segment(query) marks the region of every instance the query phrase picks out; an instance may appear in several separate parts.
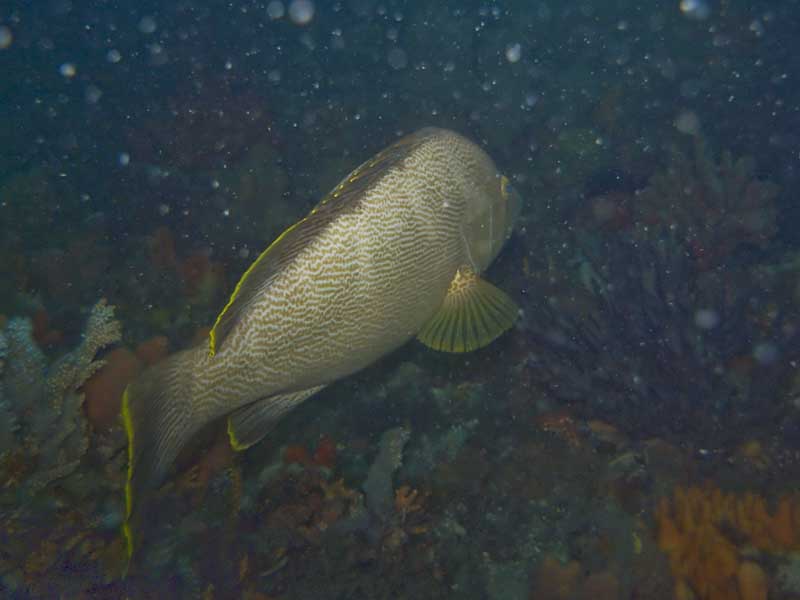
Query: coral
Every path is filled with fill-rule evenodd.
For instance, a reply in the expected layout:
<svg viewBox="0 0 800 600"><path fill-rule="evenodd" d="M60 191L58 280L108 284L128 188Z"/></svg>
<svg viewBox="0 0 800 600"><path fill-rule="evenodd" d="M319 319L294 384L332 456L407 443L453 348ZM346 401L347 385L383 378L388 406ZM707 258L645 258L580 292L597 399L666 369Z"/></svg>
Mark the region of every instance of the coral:
<svg viewBox="0 0 800 600"><path fill-rule="evenodd" d="M323 436L318 443L312 457L312 460L315 465L324 467L329 469L333 469L336 463L337 453L336 443L328 436Z"/></svg>
<svg viewBox="0 0 800 600"><path fill-rule="evenodd" d="M162 335L151 338L139 344L135 350L136 357L146 366L151 366L163 360L169 353L169 341L167 337Z"/></svg>
<svg viewBox="0 0 800 600"><path fill-rule="evenodd" d="M137 355L126 348L122 347L109 352L104 358L105 364L85 382L82 387L85 397L85 410L90 423L98 428L107 428L115 424L120 413L121 408L122 396L126 386L135 378L142 369L142 365Z"/></svg>
<svg viewBox="0 0 800 600"><path fill-rule="evenodd" d="M384 432L381 437L379 453L369 470L367 477L362 487L366 495L366 505L369 510L379 521L388 522L394 514L394 487L392 482L395 472L402 463L403 451L411 432L406 427L397 427Z"/></svg>
<svg viewBox="0 0 800 600"><path fill-rule="evenodd" d="M306 447L298 444L293 444L284 448L283 455L283 460L285 464L297 464L307 466L312 464L311 456Z"/></svg>
<svg viewBox="0 0 800 600"><path fill-rule="evenodd" d="M581 441L576 422L566 409L542 414L536 418L536 425L542 430L553 434L557 437L567 442L570 447L578 449L581 445Z"/></svg>
<svg viewBox="0 0 800 600"><path fill-rule="evenodd" d="M421 511L423 507L425 496L420 494L417 489L413 489L407 485L403 485L395 490L395 511L403 524L409 514Z"/></svg>
<svg viewBox="0 0 800 600"><path fill-rule="evenodd" d="M755 562L746 561L740 564L737 574L737 581L740 594L742 600L767 600L768 590L767 576L762 568Z"/></svg>
<svg viewBox="0 0 800 600"><path fill-rule="evenodd" d="M580 584L581 570L580 563L574 561L564 564L551 557L547 557L540 564L534 577L534 586L530 596L531 600L569 600L575 597Z"/></svg>
<svg viewBox="0 0 800 600"><path fill-rule="evenodd" d="M764 498L750 492L742 494L726 493L710 485L705 487L676 488L672 501L662 498L655 512L657 524L657 539L659 547L669 556L671 569L676 579L676 589L690 588L699 599L711 599L746 600L767 598L767 578L762 568L757 563L742 559L749 547L768 553L781 554L800 549L800 496L796 494L779 498L774 509L771 513Z"/></svg>
<svg viewBox="0 0 800 600"><path fill-rule="evenodd" d="M586 297L580 309L573 309L565 293L549 298L531 294L531 305L526 313L534 348L525 365L531 379L545 386L548 395L564 404L572 404L589 418L602 418L617 410L630 432L640 436L693 432L729 436L731 423L768 422L786 408L775 388L792 376L791 362L800 358L800 323L791 302L775 303L771 284L745 271L733 280L734 269L723 272L704 272L698 269L687 246L673 232L661 228L644 239L622 234L594 243L584 237L585 257L582 262L590 272L570 293ZM742 357L748 358L749 370L739 368Z"/></svg>
<svg viewBox="0 0 800 600"><path fill-rule="evenodd" d="M14 432L17 427L16 417L10 402L6 396L3 381L3 377L6 363L8 348L8 343L7 338L3 330L0 330L0 455L12 447L14 440Z"/></svg>
<svg viewBox="0 0 800 600"><path fill-rule="evenodd" d="M33 340L31 323L28 319L16 318L10 320L5 329L5 338L8 345L6 368L2 374L3 389L8 407L13 412L17 423L11 446L0 447L0 455L16 448L25 448L29 462L36 465L19 484L30 494L53 481L70 474L78 465L88 446L84 416L82 412L83 394L78 390L105 362L94 358L98 351L120 339L120 325L113 317L113 309L102 299L94 306L89 315L82 342L74 349L49 366L46 359Z"/></svg>
<svg viewBox="0 0 800 600"><path fill-rule="evenodd" d="M195 252L180 263L179 268L184 284L184 291L190 304L204 306L208 306L218 299L225 285L225 277L223 264L210 260L208 253L203 252Z"/></svg>
<svg viewBox="0 0 800 600"><path fill-rule="evenodd" d="M781 188L771 182L758 180L754 175L755 163L751 158L733 159L729 152L723 153L720 162L715 162L702 137L695 135L692 157L673 147L671 159L666 169L653 175L647 188L640 192L632 206L641 232L647 232L647 225L663 224L676 231L687 243L695 260L701 269L708 269L719 265L740 246L748 244L763 247L776 232L776 210L774 202Z"/></svg>
<svg viewBox="0 0 800 600"><path fill-rule="evenodd" d="M175 247L174 237L170 229L165 226L159 226L147 240L150 264L157 269L163 269L167 270L176 268L178 263Z"/></svg>

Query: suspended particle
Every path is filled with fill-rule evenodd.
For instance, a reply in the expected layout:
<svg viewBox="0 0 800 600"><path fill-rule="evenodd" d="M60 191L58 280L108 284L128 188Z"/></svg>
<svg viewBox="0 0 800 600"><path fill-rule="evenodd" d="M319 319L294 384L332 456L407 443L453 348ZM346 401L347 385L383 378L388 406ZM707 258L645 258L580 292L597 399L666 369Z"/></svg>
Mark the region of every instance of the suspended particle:
<svg viewBox="0 0 800 600"><path fill-rule="evenodd" d="M85 91L85 98L87 103L92 104L96 104L100 99L102 95L102 91L98 87L93 85L88 85Z"/></svg>
<svg viewBox="0 0 800 600"><path fill-rule="evenodd" d="M125 152L123 152L119 154L118 161L121 166L125 166L129 165L130 161L130 157L129 153Z"/></svg>
<svg viewBox="0 0 800 600"><path fill-rule="evenodd" d="M155 32L157 28L156 22L154 18L150 16L144 16L139 22L138 27L139 31L144 34L151 34Z"/></svg>
<svg viewBox="0 0 800 600"><path fill-rule="evenodd" d="M694 322L697 327L704 330L710 330L716 327L720 322L720 316L718 312L713 309L706 308L696 310L694 317Z"/></svg>
<svg viewBox="0 0 800 600"><path fill-rule="evenodd" d="M106 60L110 63L114 64L119 63L122 57L119 51L115 49L112 49L107 52L106 56Z"/></svg>
<svg viewBox="0 0 800 600"><path fill-rule="evenodd" d="M290 4L288 10L288 14L291 21L296 25L304 26L311 22L315 13L315 5L309 0L293 0Z"/></svg>
<svg viewBox="0 0 800 600"><path fill-rule="evenodd" d="M510 63L514 63L518 62L521 58L521 45L518 43L514 43L508 45L505 50L505 54L506 58Z"/></svg>
<svg viewBox="0 0 800 600"><path fill-rule="evenodd" d="M674 125L678 131L685 134L694 136L699 134L701 126L699 116L693 111L687 110L682 112L675 118Z"/></svg>
<svg viewBox="0 0 800 600"><path fill-rule="evenodd" d="M10 29L6 26L0 26L0 49L7 49L12 44L13 40L13 35Z"/></svg>
<svg viewBox="0 0 800 600"><path fill-rule="evenodd" d="M267 16L272 20L277 20L283 18L285 15L285 8L283 3L279 1L275 0L270 2L267 6Z"/></svg>
<svg viewBox="0 0 800 600"><path fill-rule="evenodd" d="M395 47L390 50L388 54L387 59L389 64L393 69L398 70L402 69L406 67L408 63L407 56L404 50L400 48Z"/></svg>
<svg viewBox="0 0 800 600"><path fill-rule="evenodd" d="M679 6L682 13L687 17L694 20L705 20L711 15L711 8L709 4L706 0L681 0Z"/></svg>
<svg viewBox="0 0 800 600"><path fill-rule="evenodd" d="M75 65L72 63L63 63L59 68L59 73L63 76L67 78L71 78L75 76L77 71Z"/></svg>

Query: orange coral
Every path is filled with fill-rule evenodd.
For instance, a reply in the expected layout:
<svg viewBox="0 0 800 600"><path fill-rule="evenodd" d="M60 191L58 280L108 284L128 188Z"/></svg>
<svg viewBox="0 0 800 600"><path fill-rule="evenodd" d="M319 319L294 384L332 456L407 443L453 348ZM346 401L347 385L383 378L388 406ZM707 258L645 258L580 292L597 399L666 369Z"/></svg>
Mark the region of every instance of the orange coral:
<svg viewBox="0 0 800 600"><path fill-rule="evenodd" d="M329 436L323 436L320 440L313 454L313 462L315 465L325 467L332 470L335 465L337 456L336 444Z"/></svg>
<svg viewBox="0 0 800 600"><path fill-rule="evenodd" d="M177 267L177 258L173 234L168 227L162 226L157 228L149 238L147 243L149 252L150 261L152 265L159 269L171 269Z"/></svg>
<svg viewBox="0 0 800 600"><path fill-rule="evenodd" d="M306 447L301 445L289 445L284 449L283 456L283 460L284 464L299 464L305 466L312 464L312 459Z"/></svg>
<svg viewBox="0 0 800 600"><path fill-rule="evenodd" d="M61 330L50 328L50 318L48 313L43 307L35 312L32 318L32 334L34 339L40 348L47 348L59 344L63 337Z"/></svg>
<svg viewBox="0 0 800 600"><path fill-rule="evenodd" d="M581 577L581 570L580 563L572 561L565 565L551 557L546 557L540 564L535 575L535 583L530 598L540 600L568 600L576 596Z"/></svg>
<svg viewBox="0 0 800 600"><path fill-rule="evenodd" d="M758 564L753 562L743 562L740 566L737 575L738 586L742 600L767 600L768 587L766 574Z"/></svg>
<svg viewBox="0 0 800 600"><path fill-rule="evenodd" d="M537 417L536 424L543 430L554 434L558 437L564 440L573 448L578 448L582 445L576 421L568 411L564 410L543 413Z"/></svg>
<svg viewBox="0 0 800 600"><path fill-rule="evenodd" d="M83 386L85 397L84 403L89 421L97 428L107 428L114 424L120 412L122 395L125 388L136 376L141 368L141 363L134 353L126 348L117 348L104 357L105 362L104 366L90 377Z"/></svg>
<svg viewBox="0 0 800 600"><path fill-rule="evenodd" d="M751 547L770 553L782 553L800 548L800 537L797 530L800 525L800 495L784 496L777 501L775 510L771 512L764 498L751 492L741 495L726 493L712 486L676 489L672 501L662 498L655 512L658 526L657 539L659 547L669 556L672 573L677 578L676 591L690 588L699 599L754 600L767 597L767 578L760 566L751 562L740 562L739 539Z"/></svg>
<svg viewBox="0 0 800 600"><path fill-rule="evenodd" d="M169 342L166 336L156 336L139 344L136 349L135 353L138 359L147 366L153 365L159 362L169 354Z"/></svg>

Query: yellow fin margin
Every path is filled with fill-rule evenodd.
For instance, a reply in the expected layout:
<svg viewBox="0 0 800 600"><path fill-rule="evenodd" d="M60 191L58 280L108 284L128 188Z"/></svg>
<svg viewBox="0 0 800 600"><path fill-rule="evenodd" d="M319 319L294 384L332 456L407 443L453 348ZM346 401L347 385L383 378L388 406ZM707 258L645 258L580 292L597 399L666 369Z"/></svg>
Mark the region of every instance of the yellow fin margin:
<svg viewBox="0 0 800 600"><path fill-rule="evenodd" d="M134 448L133 425L130 412L129 399L129 386L126 386L123 395L121 412L124 428L128 442L128 461L127 474L125 488L125 516L122 527L122 532L126 547L126 551L128 559L128 565L125 570L127 572L133 553L133 537L130 523L130 519L132 512L132 485Z"/></svg>
<svg viewBox="0 0 800 600"><path fill-rule="evenodd" d="M227 418L227 432L229 440L231 447L234 451L239 452L246 450L250 446L241 444L237 439L230 418Z"/></svg>
<svg viewBox="0 0 800 600"><path fill-rule="evenodd" d="M487 345L512 326L518 315L518 307L503 291L483 280L469 268L463 267L456 272L441 308L419 333L417 338L425 345L440 351L458 353L470 352Z"/></svg>
<svg viewBox="0 0 800 600"><path fill-rule="evenodd" d="M252 272L281 241L292 231L305 221L307 216L289 227L274 240L258 257L248 268L242 275L228 301L217 317L209 333L209 357L214 357L217 351L218 341L218 330L223 318L231 308L239 296L242 286Z"/></svg>

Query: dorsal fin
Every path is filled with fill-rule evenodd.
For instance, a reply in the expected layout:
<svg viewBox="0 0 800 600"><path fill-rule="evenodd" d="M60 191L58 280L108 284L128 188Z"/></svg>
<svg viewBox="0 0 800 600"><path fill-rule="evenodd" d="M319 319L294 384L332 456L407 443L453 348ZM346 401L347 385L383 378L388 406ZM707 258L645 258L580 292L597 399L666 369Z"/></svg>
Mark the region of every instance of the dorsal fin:
<svg viewBox="0 0 800 600"><path fill-rule="evenodd" d="M275 275L304 248L331 222L338 216L353 208L362 197L364 192L371 187L392 168L400 164L422 143L438 131L431 128L427 128L404 137L359 166L340 182L307 216L288 228L267 247L242 275L227 303L217 317L209 335L209 355L213 357L220 348L240 317L267 286Z"/></svg>

